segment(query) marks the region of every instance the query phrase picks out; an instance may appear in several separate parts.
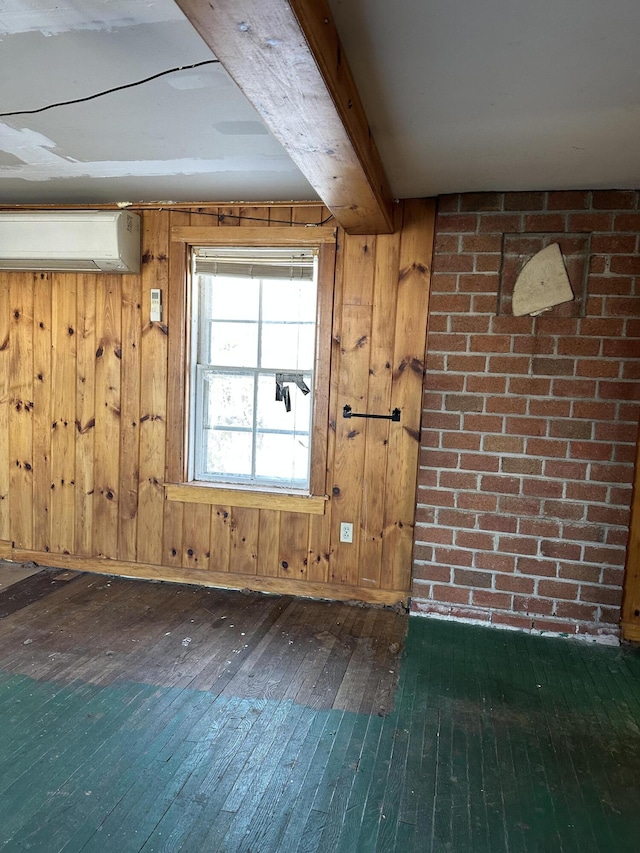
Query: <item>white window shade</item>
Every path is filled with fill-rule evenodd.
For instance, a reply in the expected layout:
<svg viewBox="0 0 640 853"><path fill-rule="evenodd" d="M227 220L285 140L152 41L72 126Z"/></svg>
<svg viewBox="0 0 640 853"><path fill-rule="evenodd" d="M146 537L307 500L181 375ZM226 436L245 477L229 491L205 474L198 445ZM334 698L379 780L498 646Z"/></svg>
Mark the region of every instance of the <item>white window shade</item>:
<svg viewBox="0 0 640 853"><path fill-rule="evenodd" d="M267 280L272 279L302 281L313 281L317 250L306 248L279 248L275 247L244 249L229 247L198 247L193 250L194 264L194 272L198 274Z"/></svg>

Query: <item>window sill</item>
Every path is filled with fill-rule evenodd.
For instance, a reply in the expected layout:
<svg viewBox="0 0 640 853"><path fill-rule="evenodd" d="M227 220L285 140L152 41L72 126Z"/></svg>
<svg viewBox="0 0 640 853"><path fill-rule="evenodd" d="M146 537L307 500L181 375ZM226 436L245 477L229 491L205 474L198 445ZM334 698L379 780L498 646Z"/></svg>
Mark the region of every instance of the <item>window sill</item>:
<svg viewBox="0 0 640 853"><path fill-rule="evenodd" d="M165 483L164 487L166 499L170 501L228 506L234 506L319 515L324 515L328 495L301 495L273 492L264 492L255 490L233 489L192 483L184 484L177 484Z"/></svg>

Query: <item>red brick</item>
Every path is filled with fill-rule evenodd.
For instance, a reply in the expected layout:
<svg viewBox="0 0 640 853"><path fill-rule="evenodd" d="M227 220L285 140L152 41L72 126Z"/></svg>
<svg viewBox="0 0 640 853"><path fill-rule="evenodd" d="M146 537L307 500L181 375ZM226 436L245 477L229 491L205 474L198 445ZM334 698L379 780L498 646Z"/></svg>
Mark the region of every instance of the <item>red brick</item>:
<svg viewBox="0 0 640 853"><path fill-rule="evenodd" d="M498 590L530 595L534 592L535 581L531 578L508 574L497 574L495 578L495 588Z"/></svg>
<svg viewBox="0 0 640 853"><path fill-rule="evenodd" d="M543 469L543 465L542 461L527 457L522 459L508 458L502 458L501 469L504 474L521 474L540 475Z"/></svg>
<svg viewBox="0 0 640 853"><path fill-rule="evenodd" d="M586 463L582 462L567 461L556 459L544 461L544 475L553 478L559 478L567 480L577 480L581 481L586 479L587 469Z"/></svg>
<svg viewBox="0 0 640 853"><path fill-rule="evenodd" d="M507 379L503 376L490 376L486 375L480 376L475 376L471 375L466 377L465 390L470 393L483 394L505 394Z"/></svg>
<svg viewBox="0 0 640 853"><path fill-rule="evenodd" d="M530 367L530 358L513 355L508 356L493 356L489 358L489 369L491 373L518 374L528 374Z"/></svg>
<svg viewBox="0 0 640 853"><path fill-rule="evenodd" d="M447 353L457 351L465 351L467 347L466 337L462 335L435 333L430 329L428 337L428 349L430 352L435 351L441 351Z"/></svg>
<svg viewBox="0 0 640 853"><path fill-rule="evenodd" d="M427 373L425 380L425 390L432 391L462 391L464 387L464 377L459 375L447 373L433 373Z"/></svg>
<svg viewBox="0 0 640 853"><path fill-rule="evenodd" d="M434 253L452 253L460 251L460 236L456 234L436 234L434 241ZM463 246L462 251L467 251ZM433 285L433 275L432 277L432 287Z"/></svg>
<svg viewBox="0 0 640 853"><path fill-rule="evenodd" d="M449 528L437 527L434 526L429 528L420 528L419 533L419 537L420 541L424 541L430 545L440 545L451 546L453 543L453 530ZM435 556L434 554L431 559Z"/></svg>
<svg viewBox="0 0 640 853"><path fill-rule="evenodd" d="M592 236L591 243L591 252L595 254L616 254L620 253L624 254L633 253L636 249L636 235L616 234L598 234Z"/></svg>
<svg viewBox="0 0 640 853"><path fill-rule="evenodd" d="M511 337L504 335L471 335L469 344L470 350L474 352L501 353L505 353L510 351L511 341Z"/></svg>
<svg viewBox="0 0 640 853"><path fill-rule="evenodd" d="M541 416L549 418L569 418L571 415L571 401L564 399L546 399L542 400L534 399L529 400L529 414L532 416Z"/></svg>
<svg viewBox="0 0 640 853"><path fill-rule="evenodd" d="M629 379L640 380L640 362L636 361L637 362L627 362L623 363L622 368L622 374L621 378L627 380Z"/></svg>
<svg viewBox="0 0 640 853"><path fill-rule="evenodd" d="M449 317L445 315L434 315L429 318L429 332L435 332L433 333L441 332L443 333L448 331L449 325Z"/></svg>
<svg viewBox="0 0 640 853"><path fill-rule="evenodd" d="M471 431L488 432L500 432L503 425L503 418L495 415L465 413L464 418L464 428Z"/></svg>
<svg viewBox="0 0 640 853"><path fill-rule="evenodd" d="M549 379L536 378L530 377L525 378L513 377L509 383L509 391L513 394L529 396L549 396L551 384Z"/></svg>
<svg viewBox="0 0 640 853"><path fill-rule="evenodd" d="M585 308L585 314L588 316L602 316L604 313L604 300L602 297L598 296L589 295L586 301Z"/></svg>
<svg viewBox="0 0 640 853"><path fill-rule="evenodd" d="M614 450L613 461L618 462L634 463L636 456L636 448L629 445L617 445Z"/></svg>
<svg viewBox="0 0 640 853"><path fill-rule="evenodd" d="M598 356L600 353L600 341L596 339L586 338L560 337L558 341L557 347L559 355L577 356Z"/></svg>
<svg viewBox="0 0 640 853"><path fill-rule="evenodd" d="M475 263L475 269L479 272L497 272L500 270L502 261L501 255L497 254L480 254L476 256Z"/></svg>
<svg viewBox="0 0 640 853"><path fill-rule="evenodd" d="M602 571L600 566L592 565L581 563L560 561L558 567L558 577L562 579L593 583L599 583Z"/></svg>
<svg viewBox="0 0 640 853"><path fill-rule="evenodd" d="M512 214L488 213L480 216L478 228L478 233L499 233L520 232L521 228L522 216L518 214Z"/></svg>
<svg viewBox="0 0 640 853"><path fill-rule="evenodd" d="M603 623L608 623L617 627L620 620L620 612L619 608L606 608L600 607L600 621ZM611 635L617 638L617 630Z"/></svg>
<svg viewBox="0 0 640 853"><path fill-rule="evenodd" d="M619 338L623 336L624 325L622 320L611 318L583 318L580 322L580 333L584 336L591 336L607 338Z"/></svg>
<svg viewBox="0 0 640 853"><path fill-rule="evenodd" d="M532 620L525 616L518 616L497 612L492 614L491 620L494 625L507 627L524 630L530 630L532 626Z"/></svg>
<svg viewBox="0 0 640 853"><path fill-rule="evenodd" d="M473 620L489 622L491 614L478 608L474 608L456 607L454 606L450 608L449 615L456 619L465 620L473 619Z"/></svg>
<svg viewBox="0 0 640 853"><path fill-rule="evenodd" d="M522 535L544 537L560 537L560 523L554 520L541 518L529 518L523 517L518 520L518 532Z"/></svg>
<svg viewBox="0 0 640 853"><path fill-rule="evenodd" d="M555 621L550 619L534 619L533 626L534 630L545 632L550 632L562 634L568 634L572 635L576 633L576 627L574 623L559 620Z"/></svg>
<svg viewBox="0 0 640 853"><path fill-rule="evenodd" d="M590 282L589 292L594 293L591 283L594 277L605 273L606 269L606 261L604 256L598 255L592 255L591 257L589 270Z"/></svg>
<svg viewBox="0 0 640 853"><path fill-rule="evenodd" d="M539 577L555 577L557 568L555 561L530 558L522 556L517 559L516 568L518 573L528 575Z"/></svg>
<svg viewBox="0 0 640 853"><path fill-rule="evenodd" d="M463 294L453 294L447 293L445 294L432 294L430 298L429 307L430 313L465 313L469 311L471 307L471 297Z"/></svg>
<svg viewBox="0 0 640 853"><path fill-rule="evenodd" d="M477 550L494 551L494 538L491 534L477 531L456 531L455 543L458 547L469 548Z"/></svg>
<svg viewBox="0 0 640 853"><path fill-rule="evenodd" d="M585 210L589 208L590 195L588 191L556 191L548 193L547 202L547 208L550 210Z"/></svg>
<svg viewBox="0 0 640 853"><path fill-rule="evenodd" d="M522 438L516 436L506 435L485 435L483 439L483 449L488 452L500 454L504 453L513 454L521 454L524 450L524 442Z"/></svg>
<svg viewBox="0 0 640 853"><path fill-rule="evenodd" d="M543 438L529 438L527 441L527 453L537 456L563 458L566 456L567 448L567 443L563 441Z"/></svg>
<svg viewBox="0 0 640 853"><path fill-rule="evenodd" d="M445 409L449 411L470 412L481 412L484 405L484 401L482 397L474 395L454 394L447 394L445 397Z"/></svg>
<svg viewBox="0 0 640 853"><path fill-rule="evenodd" d="M525 479L523 482L523 494L526 496L550 498L558 498L562 497L563 489L563 483L546 479Z"/></svg>
<svg viewBox="0 0 640 853"><path fill-rule="evenodd" d="M486 402L486 409L488 413L515 414L525 414L527 407L527 401L524 397L519 398L510 396L505 397L498 396L488 398ZM514 381L510 380L511 384Z"/></svg>
<svg viewBox="0 0 640 853"><path fill-rule="evenodd" d="M544 502L544 514L556 518L577 521L582 520L584 516L584 506L578 503L566 501L558 501L548 500Z"/></svg>
<svg viewBox="0 0 640 853"><path fill-rule="evenodd" d="M423 398L424 405L426 409L431 409L435 411L439 411L442 407L443 403L443 396L441 393L437 393L425 391Z"/></svg>
<svg viewBox="0 0 640 853"><path fill-rule="evenodd" d="M485 334L489 332L491 318L487 317L465 316L453 316L450 318L451 326L451 331L455 333L483 333ZM466 345L462 349L466 349Z"/></svg>
<svg viewBox="0 0 640 853"><path fill-rule="evenodd" d="M427 466L447 468L458 468L459 455L457 453L440 451L425 449L424 453L421 453L421 457L420 464Z"/></svg>
<svg viewBox="0 0 640 853"><path fill-rule="evenodd" d="M513 609L516 611L538 615L551 615L553 611L553 601L546 599L541 599L534 596L529 596L523 597L515 595Z"/></svg>
<svg viewBox="0 0 640 853"><path fill-rule="evenodd" d="M580 588L580 600L611 606L620 606L622 595L622 590L618 588L608 588L600 585L594 586L582 585Z"/></svg>
<svg viewBox="0 0 640 853"><path fill-rule="evenodd" d="M491 589L493 577L491 573L486 572L469 570L456 568L454 571L454 582L456 585Z"/></svg>
<svg viewBox="0 0 640 853"><path fill-rule="evenodd" d="M559 618L590 622L596 621L596 607L572 602L560 601L557 605L555 611L555 615Z"/></svg>
<svg viewBox="0 0 640 853"><path fill-rule="evenodd" d="M432 588L432 596L435 601L448 602L459 604L468 604L470 597L470 590L461 589L451 586L434 585Z"/></svg>
<svg viewBox="0 0 640 853"><path fill-rule="evenodd" d="M442 195L437 198L437 206L438 216L442 213L456 212L459 210L460 200L460 194L450 194L448 195Z"/></svg>
<svg viewBox="0 0 640 853"><path fill-rule="evenodd" d="M497 211L502 209L503 197L501 193L491 192L479 192L477 193L466 193L460 196L460 200L461 210L476 211Z"/></svg>
<svg viewBox="0 0 640 853"><path fill-rule="evenodd" d="M453 492L445 489L431 489L418 486L417 495L417 500L419 504L424 504L432 506L445 507L455 507L455 496Z"/></svg>
<svg viewBox="0 0 640 853"><path fill-rule="evenodd" d="M636 297L624 297L610 296L606 298L606 309L605 313L610 316L626 317L638 313L640 306L640 300Z"/></svg>
<svg viewBox="0 0 640 853"><path fill-rule="evenodd" d="M624 551L622 551L623 559L620 566L615 568L611 567L608 567L603 570L602 577L602 582L609 586L616 586L622 588L624 579L624 558L626 555Z"/></svg>
<svg viewBox="0 0 640 853"><path fill-rule="evenodd" d="M582 377L605 378L618 378L620 367L620 362L609 361L602 359L581 359L577 362L576 371L576 376Z"/></svg>
<svg viewBox="0 0 640 853"><path fill-rule="evenodd" d="M599 393L600 397L605 399L628 400L640 400L640 384L633 382L612 382L605 380L599 381Z"/></svg>
<svg viewBox="0 0 640 853"><path fill-rule="evenodd" d="M615 216L614 225L614 230L617 232L628 232L628 231L637 233L640 232L640 213L627 213L625 214L619 214Z"/></svg>
<svg viewBox="0 0 640 853"><path fill-rule="evenodd" d="M493 294L492 305L495 311L495 297L498 287L498 275L475 272L477 273L465 274L459 276L459 290L462 292L467 292L475 294Z"/></svg>
<svg viewBox="0 0 640 853"><path fill-rule="evenodd" d="M627 526L629 521L629 509L627 508L592 505L588 507L587 516L587 521L595 523L620 526Z"/></svg>
<svg viewBox="0 0 640 853"><path fill-rule="evenodd" d="M508 434L518 436L535 436L539 437L547 435L548 425L548 421L542 418L522 417L507 417L504 431Z"/></svg>
<svg viewBox="0 0 640 853"><path fill-rule="evenodd" d="M551 421L549 425L549 433L551 437L562 438L585 439L591 439L592 435L593 426L591 422L576 420L562 419Z"/></svg>
<svg viewBox="0 0 640 853"><path fill-rule="evenodd" d="M572 414L574 418L585 419L592 421L602 420L603 421L611 421L615 419L616 415L616 408L615 404L595 401L586 401L576 400L573 404L573 410Z"/></svg>
<svg viewBox="0 0 640 853"><path fill-rule="evenodd" d="M521 480L515 477L497 476L483 476L481 480L481 491L491 492L499 494L510 494L515 495L519 494Z"/></svg>
<svg viewBox="0 0 640 853"><path fill-rule="evenodd" d="M450 355L447 359L447 370L457 372L483 372L486 368L487 357L483 355Z"/></svg>
<svg viewBox="0 0 640 853"><path fill-rule="evenodd" d="M607 529L605 535L605 540L606 544L614 546L620 546L627 547L628 543L628 530L626 529L612 527Z"/></svg>
<svg viewBox="0 0 640 853"><path fill-rule="evenodd" d="M458 495L457 506L459 509L479 511L480 512L494 512L497 508L497 496L483 493L469 492L463 492Z"/></svg>
<svg viewBox="0 0 640 853"><path fill-rule="evenodd" d="M537 540L532 538L522 537L501 536L499 539L498 550L521 555L532 556L536 554L537 550Z"/></svg>
<svg viewBox="0 0 640 853"><path fill-rule="evenodd" d="M498 472L499 468L499 459L483 453L475 454L467 453L461 455L460 466L462 469L483 472Z"/></svg>
<svg viewBox="0 0 640 853"><path fill-rule="evenodd" d="M610 231L612 227L613 218L612 214L606 213L575 213L568 216L568 230L575 232L587 232ZM625 230L621 229L616 228L616 230Z"/></svg>
<svg viewBox="0 0 640 853"><path fill-rule="evenodd" d="M607 495L607 486L581 482L574 483L566 482L566 498L572 501L595 502L605 502Z"/></svg>
<svg viewBox="0 0 640 853"><path fill-rule="evenodd" d="M538 594L541 596L556 599L560 599L570 601L576 600L578 595L578 588L577 584L545 579L538 582Z"/></svg>
<svg viewBox="0 0 640 853"><path fill-rule="evenodd" d="M501 253L502 241L501 235L490 235L484 234L482 235L464 235L462 238L462 251L473 253Z"/></svg>
<svg viewBox="0 0 640 853"><path fill-rule="evenodd" d="M441 509L438 516L439 523L447 526L459 528L473 529L475 525L475 516L473 513L447 509Z"/></svg>
<svg viewBox="0 0 640 853"><path fill-rule="evenodd" d="M430 507L416 507L416 522L418 525L425 524L435 524L435 512L434 508Z"/></svg>
<svg viewBox="0 0 640 853"><path fill-rule="evenodd" d="M513 572L515 569L516 558L514 556L496 553L484 552L478 552L475 556L475 567L487 569L494 571L507 572Z"/></svg>
<svg viewBox="0 0 640 853"><path fill-rule="evenodd" d="M473 451L479 451L481 439L479 435L465 432L448 432L442 434L442 447L445 449L455 449ZM460 464L463 464L462 459Z"/></svg>
<svg viewBox="0 0 640 853"><path fill-rule="evenodd" d="M517 532L518 524L518 519L513 517L503 515L503 514L486 513L478 516L478 528L489 531L514 534Z"/></svg>
<svg viewBox="0 0 640 853"><path fill-rule="evenodd" d="M629 486L613 487L609 487L609 498L605 501L610 505L616 505L628 508L631 503L631 499L632 491L630 485Z"/></svg>
<svg viewBox="0 0 640 853"><path fill-rule="evenodd" d="M504 610L512 610L512 596L504 592L497 592L489 590L473 590L472 595L472 603L477 606L503 609Z"/></svg>
<svg viewBox="0 0 640 853"><path fill-rule="evenodd" d="M633 296L635 288L635 281L633 277L620 275L616 276L608 275L603 276L590 276L589 281L589 290L592 295L614 295L628 297ZM614 314L616 316L621 316L619 312ZM607 313L615 313L610 311Z"/></svg>
<svg viewBox="0 0 640 853"><path fill-rule="evenodd" d="M446 583L450 582L450 576L451 572L448 568L441 566L427 566L422 565L418 566L414 566L413 573L414 580L419 580L432 581L440 583Z"/></svg>
<svg viewBox="0 0 640 853"><path fill-rule="evenodd" d="M451 213L442 213L438 216L437 227L437 233L448 232L475 232L478 218L476 215L465 213L461 214Z"/></svg>
<svg viewBox="0 0 640 853"><path fill-rule="evenodd" d="M445 565L471 567L473 560L473 556L472 552L462 550L452 547L435 547L434 558L436 562Z"/></svg>
<svg viewBox="0 0 640 853"><path fill-rule="evenodd" d="M433 263L433 268L436 273L469 273L473 272L474 266L474 259L473 255L467 254L467 255L459 253L449 254L439 253L434 256ZM430 310L433 306L430 302Z"/></svg>
<svg viewBox="0 0 640 853"><path fill-rule="evenodd" d="M442 471L440 474L440 485L443 487L457 490L464 489L477 489L478 475L474 473L455 471Z"/></svg>
<svg viewBox="0 0 640 853"><path fill-rule="evenodd" d="M474 294L472 297L472 311L478 314L487 314L494 315L497 309L497 298L495 294L486 296L487 295L482 295Z"/></svg>
<svg viewBox="0 0 640 853"><path fill-rule="evenodd" d="M593 399L596 394L596 382L582 379L553 379L553 394L561 397L584 398Z"/></svg>
<svg viewBox="0 0 640 853"><path fill-rule="evenodd" d="M571 458L579 459L603 461L611 461L612 453L612 447L611 443L598 442L592 441L572 441L570 444L570 450L569 454Z"/></svg>
<svg viewBox="0 0 640 853"><path fill-rule="evenodd" d="M592 206L594 210L602 209L611 210L629 210L634 208L636 204L636 195L635 191L607 190L593 191L592 196Z"/></svg>
<svg viewBox="0 0 640 853"><path fill-rule="evenodd" d="M524 192L508 192L504 194L504 210L515 211L544 210L546 203L546 193L537 191L526 191Z"/></svg>
<svg viewBox="0 0 640 853"><path fill-rule="evenodd" d="M524 231L529 232L561 232L565 230L565 224L566 218L564 214L558 213L545 213L524 216Z"/></svg>
<svg viewBox="0 0 640 853"><path fill-rule="evenodd" d="M575 363L574 359L566 358L557 358L533 357L531 364L532 373L536 375L549 376L573 376L575 369Z"/></svg>
<svg viewBox="0 0 640 853"><path fill-rule="evenodd" d="M512 348L513 352L518 354L523 353L534 355L546 354L551 355L555 353L555 340L551 337L542 337L536 338L529 335L516 335L513 339L513 344Z"/></svg>
<svg viewBox="0 0 640 853"><path fill-rule="evenodd" d="M497 334L506 334L518 336L525 336L532 340L534 339L532 333L534 326L534 318L526 316L520 317L514 317L510 315L504 315L502 316L496 316L492 318L491 331Z"/></svg>
<svg viewBox="0 0 640 853"><path fill-rule="evenodd" d="M536 330L538 334L545 335L551 335L574 336L578 334L579 321L577 319L568 317L546 316L543 315L536 318Z"/></svg>
<svg viewBox="0 0 640 853"><path fill-rule="evenodd" d="M580 560L582 550L581 546L575 543L562 541L542 540L540 548L541 554L545 557L564 560Z"/></svg>
<svg viewBox="0 0 640 853"><path fill-rule="evenodd" d="M566 541L572 539L576 541L587 542L604 542L606 534L605 528L595 525L565 523L563 526L563 537Z"/></svg>
<svg viewBox="0 0 640 853"><path fill-rule="evenodd" d="M499 508L501 513L519 516L528 516L539 517L541 509L541 504L540 500L532 497L512 496L505 495L500 497L499 502Z"/></svg>

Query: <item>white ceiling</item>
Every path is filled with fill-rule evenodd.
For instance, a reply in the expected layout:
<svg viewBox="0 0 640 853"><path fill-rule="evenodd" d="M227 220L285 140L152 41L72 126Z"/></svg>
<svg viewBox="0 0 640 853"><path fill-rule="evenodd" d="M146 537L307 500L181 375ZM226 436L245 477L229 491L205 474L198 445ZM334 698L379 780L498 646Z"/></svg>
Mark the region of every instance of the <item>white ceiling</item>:
<svg viewBox="0 0 640 853"><path fill-rule="evenodd" d="M400 198L479 190L639 187L640 183L640 2L633 0L329 0L394 195ZM313 190L219 64L181 71L88 102L28 115L0 118L0 203L84 204L116 201L297 200L314 198ZM25 110L85 96L174 68L214 58L172 0L90 0L54 3L43 0L0 0L0 113Z"/></svg>

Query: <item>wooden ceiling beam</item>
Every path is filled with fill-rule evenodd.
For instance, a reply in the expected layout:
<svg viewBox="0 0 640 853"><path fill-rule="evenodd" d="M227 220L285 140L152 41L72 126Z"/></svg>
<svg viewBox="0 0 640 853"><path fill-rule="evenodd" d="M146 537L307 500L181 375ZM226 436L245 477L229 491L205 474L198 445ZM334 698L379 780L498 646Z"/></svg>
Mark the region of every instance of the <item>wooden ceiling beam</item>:
<svg viewBox="0 0 640 853"><path fill-rule="evenodd" d="M176 0L183 12L258 112L266 125L283 146L340 225L350 234L392 233L393 229L392 196L355 84L343 53L327 0Z"/></svg>

